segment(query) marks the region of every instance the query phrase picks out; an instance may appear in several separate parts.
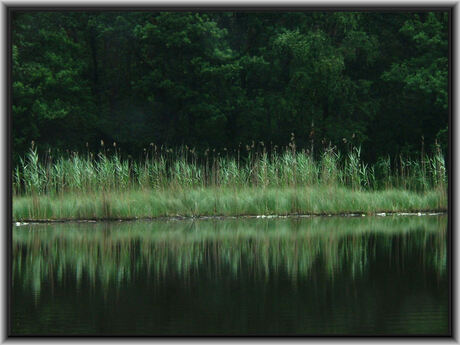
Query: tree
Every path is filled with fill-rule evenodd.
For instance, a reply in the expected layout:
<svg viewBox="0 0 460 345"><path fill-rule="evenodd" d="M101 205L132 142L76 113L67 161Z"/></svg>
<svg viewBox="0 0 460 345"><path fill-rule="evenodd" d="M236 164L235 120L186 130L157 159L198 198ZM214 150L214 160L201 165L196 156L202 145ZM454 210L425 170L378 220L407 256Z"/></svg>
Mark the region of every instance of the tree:
<svg viewBox="0 0 460 345"><path fill-rule="evenodd" d="M24 152L30 144L30 140L34 140L42 145L55 145L66 148L83 146L86 138L85 132L90 128L95 115L92 111L91 92L85 76L87 69L85 45L79 32L81 24L84 18L75 14L45 12L41 13L16 13L13 18L12 57L12 77L13 143L13 151L17 153Z"/></svg>

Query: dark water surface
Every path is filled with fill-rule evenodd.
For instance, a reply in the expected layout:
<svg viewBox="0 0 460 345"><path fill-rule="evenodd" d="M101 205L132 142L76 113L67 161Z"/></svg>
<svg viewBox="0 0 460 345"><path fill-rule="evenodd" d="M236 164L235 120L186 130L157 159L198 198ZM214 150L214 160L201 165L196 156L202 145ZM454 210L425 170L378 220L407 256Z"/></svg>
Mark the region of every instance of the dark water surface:
<svg viewBox="0 0 460 345"><path fill-rule="evenodd" d="M345 217L308 218L143 222L44 225L27 225L13 228L12 292L12 334L17 335L39 334L54 335L377 335L445 335L449 333L447 251L447 216L401 217Z"/></svg>

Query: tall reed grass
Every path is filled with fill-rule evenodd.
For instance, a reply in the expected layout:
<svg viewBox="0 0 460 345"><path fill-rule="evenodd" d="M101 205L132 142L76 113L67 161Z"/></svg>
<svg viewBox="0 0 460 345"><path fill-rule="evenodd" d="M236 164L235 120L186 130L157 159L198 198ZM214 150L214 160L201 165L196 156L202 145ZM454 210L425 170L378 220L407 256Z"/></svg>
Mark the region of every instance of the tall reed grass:
<svg viewBox="0 0 460 345"><path fill-rule="evenodd" d="M200 155L186 146L175 150L152 145L149 149L144 151L144 157L140 160L121 156L118 151L81 154L73 153L67 158L61 156L56 158L49 154L41 155L34 146L13 170L13 196L58 195L69 193L82 193L136 190L184 190L207 187L244 188L250 187L271 188L325 186L332 187L337 186L350 188L354 190L371 190L400 189L416 191L426 191L432 189L446 189L447 183L445 162L440 150L431 156L426 155L419 160L400 157L393 161L388 157L380 158L376 164L370 165L362 161L360 147L353 147L346 155L331 147L326 148L318 160L305 151L297 152L294 145L288 147L282 152L277 152L276 148L268 154L264 147L260 150L253 145L247 147L244 157L238 152L222 154L209 150Z"/></svg>
<svg viewBox="0 0 460 345"><path fill-rule="evenodd" d="M296 152L295 142L279 152L275 149L268 152L262 142L258 150L254 143L246 148L246 152L217 153L208 149L200 155L186 146L175 150L151 145L140 160L124 157L116 150L109 152L104 149L97 153L72 154L55 158L48 152L42 156L34 146L13 170L13 220L49 219L110 219L171 216L248 215L270 214L329 213L445 210L447 206L447 186L445 162L440 150L432 156L424 156L422 161L399 158L392 162L389 157L378 160L374 165L366 164L361 158L361 149L354 147L346 155L331 147L326 148L317 159L306 151Z"/></svg>

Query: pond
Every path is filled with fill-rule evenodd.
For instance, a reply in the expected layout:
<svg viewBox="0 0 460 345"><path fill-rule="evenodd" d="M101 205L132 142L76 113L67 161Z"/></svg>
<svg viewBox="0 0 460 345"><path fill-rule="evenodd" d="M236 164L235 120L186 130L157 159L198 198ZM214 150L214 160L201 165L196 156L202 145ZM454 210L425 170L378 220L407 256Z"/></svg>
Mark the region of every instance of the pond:
<svg viewBox="0 0 460 345"><path fill-rule="evenodd" d="M271 219L188 220L47 224L14 226L12 248L11 335L316 335L450 335L449 319L447 215L436 216L326 217Z"/></svg>

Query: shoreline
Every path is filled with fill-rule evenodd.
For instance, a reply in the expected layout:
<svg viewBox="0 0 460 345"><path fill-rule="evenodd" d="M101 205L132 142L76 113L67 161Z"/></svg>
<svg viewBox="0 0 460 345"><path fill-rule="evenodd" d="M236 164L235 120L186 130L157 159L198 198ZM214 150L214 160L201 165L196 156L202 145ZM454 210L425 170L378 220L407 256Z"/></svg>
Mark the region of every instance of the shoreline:
<svg viewBox="0 0 460 345"><path fill-rule="evenodd" d="M121 222L144 221L177 221L200 220L217 220L240 219L269 219L300 218L325 217L375 217L398 216L432 216L447 215L449 210L441 209L443 210L423 210L415 212L409 212L387 211L367 213L356 212L350 213L320 213L298 214L274 215L239 215L231 216L223 215L201 216L184 216L180 215L174 216L142 217L116 218L118 217L106 218L72 219L71 218L53 219L24 219L20 221L16 220L12 220L12 226L22 226L32 224L72 223L86 223L109 222Z"/></svg>

